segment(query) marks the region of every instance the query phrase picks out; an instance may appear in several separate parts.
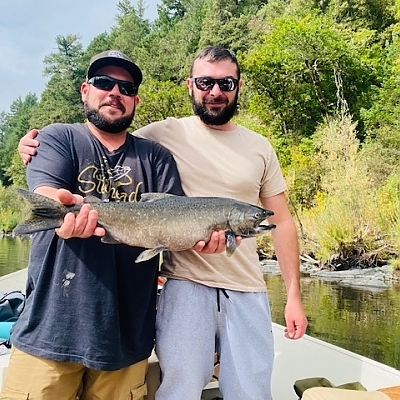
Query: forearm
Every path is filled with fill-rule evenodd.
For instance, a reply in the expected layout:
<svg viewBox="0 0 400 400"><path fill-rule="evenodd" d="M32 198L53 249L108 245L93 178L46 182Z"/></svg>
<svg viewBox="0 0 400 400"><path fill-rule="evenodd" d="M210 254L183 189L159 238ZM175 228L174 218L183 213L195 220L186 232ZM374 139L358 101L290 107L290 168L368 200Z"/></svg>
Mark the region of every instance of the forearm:
<svg viewBox="0 0 400 400"><path fill-rule="evenodd" d="M302 305L300 283L300 268L299 245L296 226L287 206L286 200L283 193L274 197L262 199L262 203L265 208L273 210L275 214L268 221L275 224L276 228L272 232L274 247L285 285L287 294L287 300L285 308L285 313L286 327L285 336L291 339L297 339L303 336L307 327L307 320Z"/></svg>
<svg viewBox="0 0 400 400"><path fill-rule="evenodd" d="M287 292L288 300L301 300L300 285L299 245L296 228L292 218L288 218L284 221L281 221L272 232L272 235L275 251Z"/></svg>

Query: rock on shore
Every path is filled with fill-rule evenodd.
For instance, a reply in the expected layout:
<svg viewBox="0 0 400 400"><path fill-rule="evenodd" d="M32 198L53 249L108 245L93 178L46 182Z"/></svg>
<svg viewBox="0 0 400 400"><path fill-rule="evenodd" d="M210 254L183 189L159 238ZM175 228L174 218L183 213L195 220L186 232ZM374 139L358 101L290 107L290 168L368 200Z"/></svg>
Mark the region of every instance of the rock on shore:
<svg viewBox="0 0 400 400"><path fill-rule="evenodd" d="M302 263L300 269L304 275L318 278L325 281L334 282L341 285L373 289L384 289L400 283L399 278L393 272L392 268L388 265L380 267L360 269L353 269L341 271L331 271L322 269L314 264ZM260 263L264 274L281 274L279 267L278 262L273 260L262 260Z"/></svg>

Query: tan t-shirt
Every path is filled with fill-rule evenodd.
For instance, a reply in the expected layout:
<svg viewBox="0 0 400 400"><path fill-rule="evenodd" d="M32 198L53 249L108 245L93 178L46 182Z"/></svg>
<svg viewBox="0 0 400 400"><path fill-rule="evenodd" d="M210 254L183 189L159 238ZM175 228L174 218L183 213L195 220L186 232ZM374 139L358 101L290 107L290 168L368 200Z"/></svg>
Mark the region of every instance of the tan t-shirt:
<svg viewBox="0 0 400 400"><path fill-rule="evenodd" d="M177 163L184 191L187 196L212 196L229 197L256 205L260 197L270 197L286 191L286 185L275 153L269 142L262 136L241 126L232 131L222 131L211 129L202 124L198 117L192 116L179 119L171 118L151 124L136 131L135 135L156 141L171 151ZM248 292L261 292L266 290L265 284L256 251L256 238L245 238L230 258L225 253L202 255L192 250L171 253L171 257L164 262L163 275L170 277L198 282L208 286Z"/></svg>

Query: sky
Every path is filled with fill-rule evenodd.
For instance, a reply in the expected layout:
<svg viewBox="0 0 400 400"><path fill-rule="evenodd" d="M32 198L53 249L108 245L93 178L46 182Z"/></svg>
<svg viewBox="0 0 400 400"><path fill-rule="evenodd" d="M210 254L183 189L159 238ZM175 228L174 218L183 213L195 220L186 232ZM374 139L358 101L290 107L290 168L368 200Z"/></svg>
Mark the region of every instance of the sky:
<svg viewBox="0 0 400 400"><path fill-rule="evenodd" d="M79 35L84 49L94 37L104 32L109 32L111 27L114 26L118 0L1 0L0 23L0 75L1 79L0 94L0 112L9 112L12 102L20 97L24 99L28 93L35 93L39 99L48 78L43 77L43 61L44 57L57 50L55 38L59 35L65 36L71 34ZM157 5L160 0L145 0L145 19L154 20L157 16ZM136 0L131 0L131 4L137 6Z"/></svg>

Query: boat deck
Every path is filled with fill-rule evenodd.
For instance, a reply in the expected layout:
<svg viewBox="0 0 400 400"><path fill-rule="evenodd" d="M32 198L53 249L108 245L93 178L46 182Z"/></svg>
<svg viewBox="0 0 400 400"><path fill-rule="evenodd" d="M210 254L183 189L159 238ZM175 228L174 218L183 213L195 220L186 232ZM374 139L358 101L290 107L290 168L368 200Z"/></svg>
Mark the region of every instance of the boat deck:
<svg viewBox="0 0 400 400"><path fill-rule="evenodd" d="M400 371L375 361L330 344L307 335L300 340L292 341L284 338L284 327L274 323L273 328L275 347L275 358L272 379L272 390L273 398L279 400L298 400L293 388L295 380L313 377L326 377L333 385L338 385L351 382L360 382L369 390L374 390L385 387L400 385ZM25 293L26 269L24 269L0 278L0 291L20 290ZM160 371L156 357L154 353L150 359L148 376L149 390L146 400L154 400L154 393L158 385L160 377ZM211 400L220 396L217 382L211 382L203 392L202 400ZM9 355L0 355L0 388L2 384L3 377L8 365Z"/></svg>

